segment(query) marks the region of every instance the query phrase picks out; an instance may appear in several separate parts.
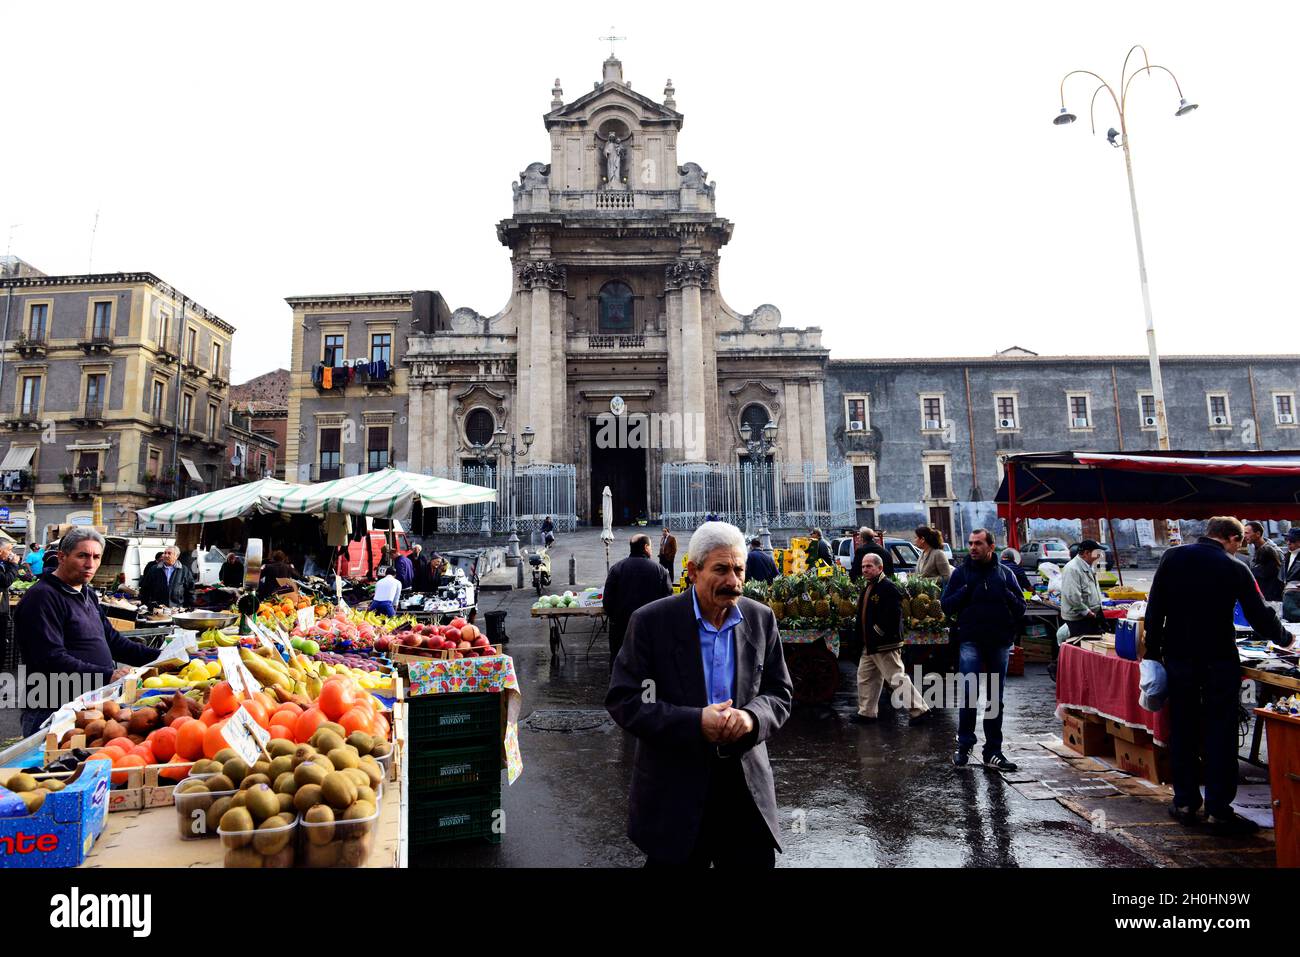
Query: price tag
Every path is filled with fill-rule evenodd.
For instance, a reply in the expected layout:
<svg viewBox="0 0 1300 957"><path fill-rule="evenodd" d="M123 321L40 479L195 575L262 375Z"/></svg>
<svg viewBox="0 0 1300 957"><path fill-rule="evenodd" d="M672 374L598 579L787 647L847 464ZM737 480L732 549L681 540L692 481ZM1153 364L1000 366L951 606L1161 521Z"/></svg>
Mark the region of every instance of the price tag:
<svg viewBox="0 0 1300 957"><path fill-rule="evenodd" d="M343 598L342 599L341 588L336 602L337 607L345 611L350 610L349 606Z"/></svg>
<svg viewBox="0 0 1300 957"><path fill-rule="evenodd" d="M155 664L174 660L183 664L190 660L189 650L197 650L197 632L178 629L173 637L161 650Z"/></svg>
<svg viewBox="0 0 1300 957"><path fill-rule="evenodd" d="M291 658L292 649L279 630L266 629L255 623L250 623L250 627L260 643L274 651L286 662Z"/></svg>
<svg viewBox="0 0 1300 957"><path fill-rule="evenodd" d="M218 659L222 665L224 677L230 684L237 696L245 694L250 695L261 689L261 685L252 675L240 659L238 648L233 647L227 648L218 648Z"/></svg>
<svg viewBox="0 0 1300 957"><path fill-rule="evenodd" d="M305 631L313 627L316 621L314 606L309 606L297 611L297 619L299 627Z"/></svg>
<svg viewBox="0 0 1300 957"><path fill-rule="evenodd" d="M223 738L249 766L257 763L263 749L270 738L269 733L258 725L249 712L241 705L222 727L221 732Z"/></svg>

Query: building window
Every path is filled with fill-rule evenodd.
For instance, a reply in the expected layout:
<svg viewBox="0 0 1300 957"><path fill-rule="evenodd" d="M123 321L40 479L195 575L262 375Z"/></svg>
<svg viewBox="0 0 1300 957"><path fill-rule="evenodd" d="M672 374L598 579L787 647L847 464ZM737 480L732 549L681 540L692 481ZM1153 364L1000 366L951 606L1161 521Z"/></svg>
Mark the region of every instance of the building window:
<svg viewBox="0 0 1300 957"><path fill-rule="evenodd" d="M318 480L322 481L340 478L341 428L322 428L319 433L319 471Z"/></svg>
<svg viewBox="0 0 1300 957"><path fill-rule="evenodd" d="M997 420L997 428L1002 431L1019 429L1018 408L1017 396L1013 394L997 394L995 398L995 408Z"/></svg>
<svg viewBox="0 0 1300 957"><path fill-rule="evenodd" d="M1295 393L1274 393L1275 424L1282 425L1297 425L1295 407Z"/></svg>
<svg viewBox="0 0 1300 957"><path fill-rule="evenodd" d="M872 468L870 464L853 464L853 471L854 495L856 501L867 501L875 499L872 490Z"/></svg>
<svg viewBox="0 0 1300 957"><path fill-rule="evenodd" d="M381 362L392 364L392 335L387 333L379 333L371 335L370 362Z"/></svg>
<svg viewBox="0 0 1300 957"><path fill-rule="evenodd" d="M949 493L948 468L947 463L930 463L927 467L929 498L934 499L947 499L951 497Z"/></svg>
<svg viewBox="0 0 1300 957"><path fill-rule="evenodd" d="M187 332L188 339L187 344L187 360L190 365L196 365L197 328L190 328Z"/></svg>
<svg viewBox="0 0 1300 957"><path fill-rule="evenodd" d="M86 412L91 415L103 410L106 376L102 374L89 374L86 380Z"/></svg>
<svg viewBox="0 0 1300 957"><path fill-rule="evenodd" d="M35 341L42 341L46 339L48 319L48 304L31 304L29 314L29 327L28 334L29 338Z"/></svg>
<svg viewBox="0 0 1300 957"><path fill-rule="evenodd" d="M94 307L92 325L92 337L98 339L111 338L112 302L95 302Z"/></svg>
<svg viewBox="0 0 1300 957"><path fill-rule="evenodd" d="M161 418L165 407L165 385L163 381L155 379L152 384L149 412L153 416Z"/></svg>
<svg viewBox="0 0 1300 957"><path fill-rule="evenodd" d="M495 427L495 419L488 410L481 408L475 408L469 412L466 418L466 437L470 446L488 446L492 444Z"/></svg>
<svg viewBox="0 0 1300 957"><path fill-rule="evenodd" d="M193 395L189 393L184 393L181 400L180 431L188 431L190 427L193 403Z"/></svg>
<svg viewBox="0 0 1300 957"><path fill-rule="evenodd" d="M208 410L207 431L207 435L211 438L216 438L218 430L217 426L219 415L219 407L216 405L210 405Z"/></svg>
<svg viewBox="0 0 1300 957"><path fill-rule="evenodd" d="M161 311L159 317L159 328L158 343L165 348L170 347L170 329L171 317L170 313L166 311Z"/></svg>
<svg viewBox="0 0 1300 957"><path fill-rule="evenodd" d="M769 422L771 417L767 409L759 403L751 403L742 411L740 423L742 428L747 425L750 430L751 440L757 441L763 438L763 430Z"/></svg>
<svg viewBox="0 0 1300 957"><path fill-rule="evenodd" d="M389 465L389 428L385 426L372 426L368 429L367 440L367 471L372 472L379 471Z"/></svg>
<svg viewBox="0 0 1300 957"><path fill-rule="evenodd" d="M42 380L40 376L23 376L21 384L21 411L23 415L28 416L38 415L40 411Z"/></svg>
<svg viewBox="0 0 1300 957"><path fill-rule="evenodd" d="M1068 426L1072 430L1092 429L1090 409L1090 396L1086 393L1068 393L1067 398Z"/></svg>
<svg viewBox="0 0 1300 957"><path fill-rule="evenodd" d="M340 334L331 334L324 337L323 365L330 367L337 367L342 365L344 357L344 336Z"/></svg>
<svg viewBox="0 0 1300 957"><path fill-rule="evenodd" d="M602 287L598 295L599 311L599 333L629 333L633 331L633 292L627 284L617 281L607 283Z"/></svg>
<svg viewBox="0 0 1300 957"><path fill-rule="evenodd" d="M1231 419L1228 395L1224 393L1208 393L1207 398L1207 404L1209 424L1213 428L1225 428L1231 426Z"/></svg>
<svg viewBox="0 0 1300 957"><path fill-rule="evenodd" d="M150 447L148 451L147 460L146 474L150 479L157 480L161 474L161 453L159 449Z"/></svg>
<svg viewBox="0 0 1300 957"><path fill-rule="evenodd" d="M222 348L221 343L214 341L211 345L211 372L216 373L221 373L221 358Z"/></svg>
<svg viewBox="0 0 1300 957"><path fill-rule="evenodd" d="M1139 392L1139 413L1142 430L1149 430L1153 431L1157 428L1155 398L1153 392Z"/></svg>
<svg viewBox="0 0 1300 957"><path fill-rule="evenodd" d="M929 432L941 431L944 426L944 418L943 399L942 395L921 395L922 430Z"/></svg>
<svg viewBox="0 0 1300 957"><path fill-rule="evenodd" d="M845 397L846 427L848 432L864 432L869 430L869 414L868 397L864 395L849 395Z"/></svg>

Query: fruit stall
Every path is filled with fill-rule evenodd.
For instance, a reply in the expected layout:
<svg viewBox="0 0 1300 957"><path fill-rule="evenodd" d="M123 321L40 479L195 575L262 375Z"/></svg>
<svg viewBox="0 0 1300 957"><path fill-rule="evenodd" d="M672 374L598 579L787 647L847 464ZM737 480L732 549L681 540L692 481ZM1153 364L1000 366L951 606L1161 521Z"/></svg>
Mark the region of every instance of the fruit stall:
<svg viewBox="0 0 1300 957"><path fill-rule="evenodd" d="M575 620L589 621L592 625L587 648L588 654L599 636L607 631L608 623L603 606L603 595L600 589L588 588L581 592L566 591L562 594L541 596L532 606L529 616L545 620L548 627L549 647L552 655L567 654L563 641L569 624Z"/></svg>

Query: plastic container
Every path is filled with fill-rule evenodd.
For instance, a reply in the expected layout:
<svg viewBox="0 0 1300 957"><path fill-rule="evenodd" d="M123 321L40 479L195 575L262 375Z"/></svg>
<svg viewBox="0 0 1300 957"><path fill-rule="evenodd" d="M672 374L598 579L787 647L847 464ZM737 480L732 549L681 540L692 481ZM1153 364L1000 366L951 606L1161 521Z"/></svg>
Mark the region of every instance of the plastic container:
<svg viewBox="0 0 1300 957"><path fill-rule="evenodd" d="M300 815L298 827L298 864L307 867L343 868L362 867L368 861L373 850L382 806L382 784L373 814L354 820L312 823Z"/></svg>
<svg viewBox="0 0 1300 957"><path fill-rule="evenodd" d="M410 799L410 811L408 821L408 835L412 849L452 842L481 839L493 844L500 844L502 839L501 790L499 783L494 786L474 789L464 793L446 796L415 796Z"/></svg>
<svg viewBox="0 0 1300 957"><path fill-rule="evenodd" d="M215 837L217 832L218 818L209 819L209 810L220 798L231 798L238 790L217 791L180 792L173 790L173 799L177 816L178 831L182 840L189 840ZM187 780L201 780L212 775L200 775L189 777L178 783L177 789Z"/></svg>
<svg viewBox="0 0 1300 957"><path fill-rule="evenodd" d="M250 831L228 831L218 828L224 852L223 865L228 868L289 868L295 865L296 839L299 819L296 815L289 824L271 828L258 829Z"/></svg>
<svg viewBox="0 0 1300 957"><path fill-rule="evenodd" d="M498 741L491 744L464 748L426 749L412 750L409 762L409 776L411 791L419 793L442 791L458 788L500 785L501 745Z"/></svg>
<svg viewBox="0 0 1300 957"><path fill-rule="evenodd" d="M467 746L474 744L484 744L501 739L501 693L465 692L459 693L426 695L411 697L408 702L408 739L412 753L427 745L441 745L447 741L465 741Z"/></svg>

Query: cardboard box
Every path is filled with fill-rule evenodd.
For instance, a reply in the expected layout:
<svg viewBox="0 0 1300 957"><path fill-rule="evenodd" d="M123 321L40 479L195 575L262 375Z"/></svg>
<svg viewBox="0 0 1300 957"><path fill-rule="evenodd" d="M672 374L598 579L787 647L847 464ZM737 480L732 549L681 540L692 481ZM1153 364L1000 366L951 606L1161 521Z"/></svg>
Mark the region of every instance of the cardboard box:
<svg viewBox="0 0 1300 957"><path fill-rule="evenodd" d="M1144 729L1130 727L1108 719L1105 722L1105 730L1114 740L1128 742L1140 746L1152 746L1154 742L1151 733Z"/></svg>
<svg viewBox="0 0 1300 957"><path fill-rule="evenodd" d="M1121 739L1114 739L1116 765L1123 771L1157 784L1171 781L1171 770L1168 750L1151 745L1140 745Z"/></svg>
<svg viewBox="0 0 1300 957"><path fill-rule="evenodd" d="M103 830L107 819L110 769L107 762L97 761L83 766L61 791L48 795L40 809L27 816L0 819L0 868L73 867L80 865Z"/></svg>
<svg viewBox="0 0 1300 957"><path fill-rule="evenodd" d="M1067 714L1063 720L1062 741L1069 748L1084 756L1104 755L1109 756L1115 749L1103 725L1086 720L1073 714Z"/></svg>
<svg viewBox="0 0 1300 957"><path fill-rule="evenodd" d="M1114 638L1113 636L1100 636L1093 638L1085 638L1080 642L1080 647L1091 652L1105 655L1113 657L1117 656Z"/></svg>

